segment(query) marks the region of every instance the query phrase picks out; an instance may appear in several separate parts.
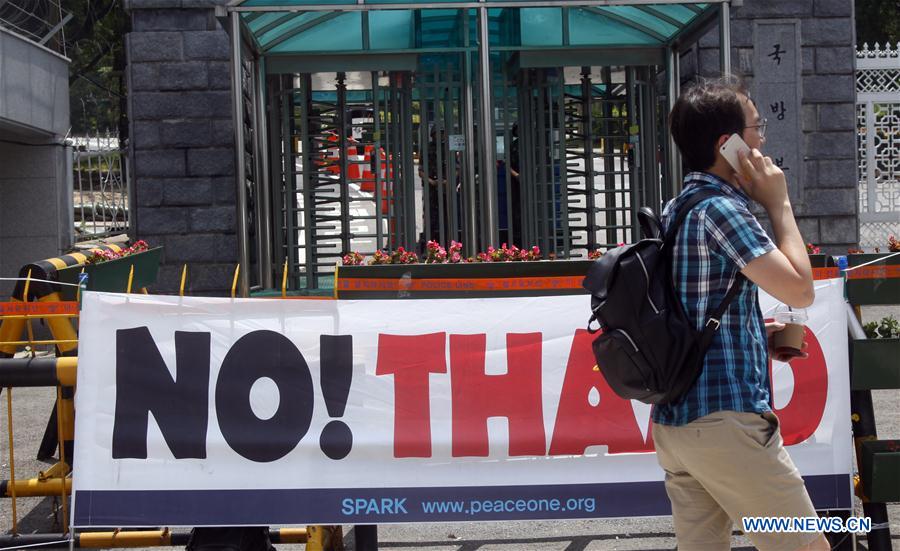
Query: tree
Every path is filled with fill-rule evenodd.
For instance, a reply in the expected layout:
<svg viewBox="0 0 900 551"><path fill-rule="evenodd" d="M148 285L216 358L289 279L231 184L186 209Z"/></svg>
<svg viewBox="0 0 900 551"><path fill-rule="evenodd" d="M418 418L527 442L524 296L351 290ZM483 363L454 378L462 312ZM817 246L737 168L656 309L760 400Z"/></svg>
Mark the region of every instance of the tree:
<svg viewBox="0 0 900 551"><path fill-rule="evenodd" d="M121 0L68 0L64 7L74 15L67 25L65 39L66 51L70 58L70 105L72 133L76 135L108 130L114 133L118 129L121 139L127 135L124 75L125 62L124 39L128 22Z"/></svg>
<svg viewBox="0 0 900 551"><path fill-rule="evenodd" d="M900 0L855 0L855 7L857 38L857 47L861 48L864 43L868 43L871 48L876 43L883 45L889 43L895 46L900 40Z"/></svg>

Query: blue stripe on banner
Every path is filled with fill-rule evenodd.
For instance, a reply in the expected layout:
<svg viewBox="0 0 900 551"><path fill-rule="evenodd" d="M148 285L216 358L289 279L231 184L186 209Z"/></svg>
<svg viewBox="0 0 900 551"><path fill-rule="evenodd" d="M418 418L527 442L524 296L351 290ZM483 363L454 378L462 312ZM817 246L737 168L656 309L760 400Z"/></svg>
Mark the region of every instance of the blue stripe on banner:
<svg viewBox="0 0 900 551"><path fill-rule="evenodd" d="M662 481L575 485L336 489L223 490L177 490L79 491L75 494L74 525L81 527L208 526L298 524L358 524L459 521L535 520L654 516L672 514ZM805 477L806 486L817 509L848 509L852 506L849 475L821 475Z"/></svg>

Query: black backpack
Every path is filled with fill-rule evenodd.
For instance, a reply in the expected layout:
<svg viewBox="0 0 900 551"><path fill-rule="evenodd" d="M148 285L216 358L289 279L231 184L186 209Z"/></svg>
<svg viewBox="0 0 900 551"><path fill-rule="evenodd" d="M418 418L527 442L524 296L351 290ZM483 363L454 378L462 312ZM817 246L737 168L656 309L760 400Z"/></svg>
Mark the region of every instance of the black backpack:
<svg viewBox="0 0 900 551"><path fill-rule="evenodd" d="M650 404L677 404L694 384L702 371L703 360L719 326L719 321L740 289L745 278L740 273L702 331L696 330L693 322L687 318L673 283L672 254L678 230L692 208L703 200L721 194L708 190L700 190L691 195L678 211L664 236L659 218L647 207L642 207L637 215L645 238L634 244L621 246L606 253L593 263L581 285L592 293L591 307L592 314L588 323L588 332L604 331L594 341L592 347L597 364L609 385L620 397ZM600 327L591 328L595 320Z"/></svg>

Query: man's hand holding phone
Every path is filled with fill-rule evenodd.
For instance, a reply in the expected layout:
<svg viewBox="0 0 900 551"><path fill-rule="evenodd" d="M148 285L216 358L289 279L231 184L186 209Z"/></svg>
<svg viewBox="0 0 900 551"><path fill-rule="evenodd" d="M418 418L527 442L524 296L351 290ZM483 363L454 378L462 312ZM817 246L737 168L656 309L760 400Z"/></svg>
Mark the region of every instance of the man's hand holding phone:
<svg viewBox="0 0 900 551"><path fill-rule="evenodd" d="M738 134L733 134L720 148L721 154L736 172L736 178L739 185L749 197L759 203L768 210L782 206L788 199L786 179L782 170L774 163L770 157L766 157L757 149L750 149Z"/></svg>
<svg viewBox="0 0 900 551"><path fill-rule="evenodd" d="M763 206L767 211L775 208L779 208L789 201L786 179L783 171L774 163L770 157L765 156L757 149L752 149L749 154L742 151L738 153L741 168L737 173L737 179L738 183L748 196Z"/></svg>

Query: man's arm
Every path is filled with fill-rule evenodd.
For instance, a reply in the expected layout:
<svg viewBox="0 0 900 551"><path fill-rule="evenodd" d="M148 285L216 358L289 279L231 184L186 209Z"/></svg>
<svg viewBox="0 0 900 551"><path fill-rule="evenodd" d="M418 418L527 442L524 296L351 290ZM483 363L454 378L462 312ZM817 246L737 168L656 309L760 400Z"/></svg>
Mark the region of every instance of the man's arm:
<svg viewBox="0 0 900 551"><path fill-rule="evenodd" d="M801 308L812 304L814 297L812 271L807 252L793 214L787 191L787 186L784 174L770 159L754 149L749 157L741 154L743 173L738 176L738 182L747 194L762 205L768 213L775 235L776 249L749 262L742 270L743 274L772 296L789 306Z"/></svg>

